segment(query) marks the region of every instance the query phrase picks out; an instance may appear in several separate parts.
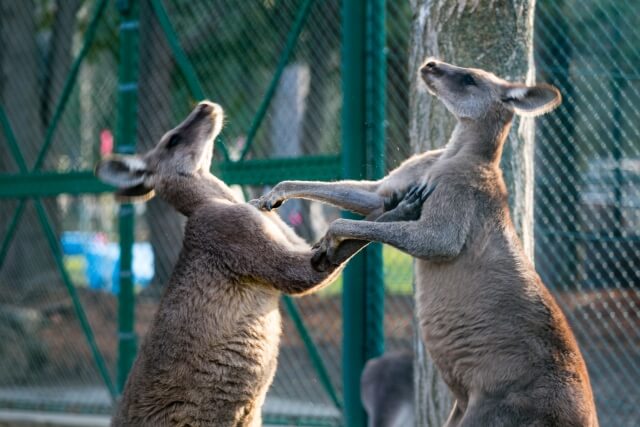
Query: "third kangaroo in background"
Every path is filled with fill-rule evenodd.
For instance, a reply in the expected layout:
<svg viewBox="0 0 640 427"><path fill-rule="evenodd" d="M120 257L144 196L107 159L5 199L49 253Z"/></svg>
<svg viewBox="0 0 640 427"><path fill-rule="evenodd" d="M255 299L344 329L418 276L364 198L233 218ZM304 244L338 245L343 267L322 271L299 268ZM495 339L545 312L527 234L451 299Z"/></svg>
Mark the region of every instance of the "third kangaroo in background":
<svg viewBox="0 0 640 427"><path fill-rule="evenodd" d="M523 251L510 217L506 189L499 163L503 147L515 114L536 115L550 111L562 101L559 93L553 86L513 84L482 70L457 67L434 59L428 59L419 71L429 92L441 100L458 121L446 148L412 157L382 180L373 182L339 182L333 183L283 182L255 204L267 210L294 196L323 201L370 216L384 207L384 197L417 185L430 194L417 220L380 223L340 219L332 223L313 260L315 267L324 271L339 262L343 246L353 241L382 241L416 257L416 305L421 337L457 401L445 426L482 427L521 426L596 427L598 422L587 370L573 334L563 314Z"/></svg>

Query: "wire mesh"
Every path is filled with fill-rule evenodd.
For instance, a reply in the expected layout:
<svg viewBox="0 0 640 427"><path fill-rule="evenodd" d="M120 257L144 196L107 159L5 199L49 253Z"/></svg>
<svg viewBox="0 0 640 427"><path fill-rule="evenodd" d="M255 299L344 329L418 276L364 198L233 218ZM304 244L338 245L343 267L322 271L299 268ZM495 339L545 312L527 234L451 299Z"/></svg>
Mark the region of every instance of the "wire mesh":
<svg viewBox="0 0 640 427"><path fill-rule="evenodd" d="M557 111L538 120L536 148L535 230L537 268L570 320L588 364L602 425L636 425L640 415L635 403L640 396L640 235L640 147L640 76L636 70L640 59L640 12L631 1L597 0L537 0L535 48L538 79L559 86L565 101ZM227 119L222 139L233 160L295 158L301 170L308 166L300 157L341 153L340 0L312 2L307 16L302 15L306 0L204 1L160 1L206 96L224 106ZM8 241L0 267L0 341L11 345L0 346L0 407L107 413L112 403L44 232L34 200L0 199L0 239ZM0 102L16 135L28 172L35 163L73 63L83 45L98 0L0 2L1 69ZM117 242L117 208L111 196L61 196L41 200L62 252L64 266L73 283L112 379L117 351L116 302L113 273L117 259L111 244ZM118 13L110 1L96 28L96 36L73 85L41 169L59 173L89 171L100 156L112 151L115 130L118 51ZM137 132L138 150L146 150L189 112L196 98L151 1L141 1L139 95ZM329 395L290 314L283 307L284 323L278 370L265 407L265 419L294 424L339 424L340 412ZM136 331L142 340L152 321L161 294L180 249L184 219L159 199L136 208L136 241L153 271L141 271L137 280ZM409 1L388 1L386 13L387 53L385 169L391 170L412 153L409 136L409 54L413 12ZM341 280L332 287L295 301L339 398L342 392L341 349ZM411 349L413 307L411 258L395 249L384 247L386 350ZM279 211L285 220L312 243L339 214L335 209L308 202L289 202ZM26 174L11 154L7 133L0 130L0 174ZM265 190L261 176L244 189L252 197ZM280 64L282 73L270 99L264 101ZM303 18L300 35L289 46L291 30ZM15 230L10 227L15 211L24 210ZM292 55L282 60L288 45ZM215 159L224 160L219 149Z"/></svg>
<svg viewBox="0 0 640 427"><path fill-rule="evenodd" d="M640 60L639 34L640 15L632 3L603 0L582 2L564 1L541 1L537 2L536 47L538 78L556 85L563 92L564 102L556 113L540 118L537 129L535 214L536 226L536 265L544 281L556 294L576 334L590 373L601 425L636 425L640 416L635 404L640 394L640 319L638 313L640 274L640 242L638 235L639 188L636 184L640 171L638 137L640 132L638 103L640 96L636 63Z"/></svg>

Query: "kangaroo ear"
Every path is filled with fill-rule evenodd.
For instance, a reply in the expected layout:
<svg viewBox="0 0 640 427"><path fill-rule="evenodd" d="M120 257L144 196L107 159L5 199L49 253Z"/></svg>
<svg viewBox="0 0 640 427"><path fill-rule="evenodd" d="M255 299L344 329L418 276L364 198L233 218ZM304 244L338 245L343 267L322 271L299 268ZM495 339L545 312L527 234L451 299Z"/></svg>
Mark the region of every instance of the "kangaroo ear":
<svg viewBox="0 0 640 427"><path fill-rule="evenodd" d="M114 155L102 160L96 165L95 174L101 181L119 188L115 195L121 200L126 201L133 201L141 199L145 200L153 196L153 189L145 185L145 178L148 174L146 162L138 157L134 156L122 156Z"/></svg>
<svg viewBox="0 0 640 427"><path fill-rule="evenodd" d="M510 85L505 88L502 97L502 101L512 107L516 114L527 116L536 116L547 113L562 103L562 98L558 89L553 86L545 84L539 84L534 86L518 85Z"/></svg>

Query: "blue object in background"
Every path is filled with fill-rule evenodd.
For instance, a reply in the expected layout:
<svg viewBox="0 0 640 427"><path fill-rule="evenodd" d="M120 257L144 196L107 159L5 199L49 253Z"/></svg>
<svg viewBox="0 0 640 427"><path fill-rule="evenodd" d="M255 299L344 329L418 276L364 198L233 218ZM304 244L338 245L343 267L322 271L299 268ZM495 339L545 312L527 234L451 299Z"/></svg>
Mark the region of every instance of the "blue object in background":
<svg viewBox="0 0 640 427"><path fill-rule="evenodd" d="M120 249L118 244L114 242L108 242L102 233L71 231L62 233L61 242L64 255L84 257L86 262L85 278L90 289L103 290L118 295L119 289L119 267ZM147 287L153 278L154 272L154 258L151 244L147 242L134 243L132 265L134 284L137 290Z"/></svg>

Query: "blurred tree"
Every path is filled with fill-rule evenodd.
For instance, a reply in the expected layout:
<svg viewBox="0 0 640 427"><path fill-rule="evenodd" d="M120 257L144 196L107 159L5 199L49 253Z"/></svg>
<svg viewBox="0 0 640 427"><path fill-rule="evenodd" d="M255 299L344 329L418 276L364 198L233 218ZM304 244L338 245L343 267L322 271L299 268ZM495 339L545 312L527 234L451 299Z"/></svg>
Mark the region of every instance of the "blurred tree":
<svg viewBox="0 0 640 427"><path fill-rule="evenodd" d="M432 56L462 66L483 68L509 80L521 81L533 79L533 0L496 0L489 2L470 2L458 0L414 0L414 16L416 20L413 27L410 75L416 76L418 68L425 57ZM516 119L504 151L502 165L510 194L513 219L527 253L531 258L533 247L533 127L531 119ZM446 111L445 107L422 88L420 82L415 77L412 89L410 138L415 151L419 152L442 146L446 143L455 123L454 117ZM416 338L417 358L416 367L417 425L424 426L443 425L451 408L451 395L423 347L421 339Z"/></svg>

